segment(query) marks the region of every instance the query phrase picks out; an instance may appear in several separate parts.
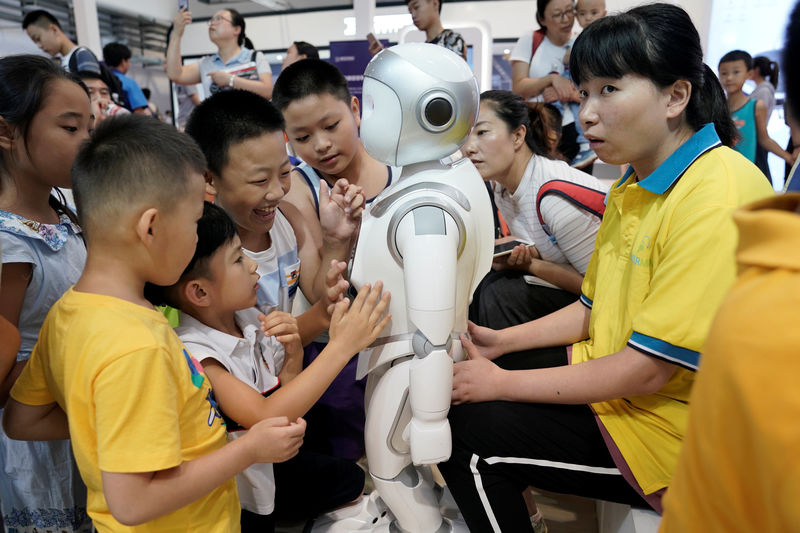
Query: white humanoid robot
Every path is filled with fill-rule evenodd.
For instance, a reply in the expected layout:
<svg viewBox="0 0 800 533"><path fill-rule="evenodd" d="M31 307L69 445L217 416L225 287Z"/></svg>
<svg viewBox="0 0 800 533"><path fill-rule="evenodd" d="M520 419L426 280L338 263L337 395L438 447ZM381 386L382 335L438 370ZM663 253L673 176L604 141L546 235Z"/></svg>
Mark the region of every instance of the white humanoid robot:
<svg viewBox="0 0 800 533"><path fill-rule="evenodd" d="M369 64L364 74L361 137L367 152L382 163L404 167L399 180L381 193L364 214L351 267L350 281L357 289L368 281L383 280L385 289L391 291L391 322L374 343L359 355L358 378L368 374L365 440L369 471L380 499L371 498L372 513L381 513L383 500L389 511L378 521L360 527L323 527L314 530L341 531L402 531L410 533L450 532L458 521L444 516L428 465L448 460L451 452L451 435L447 416L451 400L453 362L464 358L458 334L466 332L468 308L472 293L491 266L493 247L493 220L490 201L481 177L468 158L445 164L440 161L458 151L476 121L479 102L477 83L468 65L457 54L436 45L413 43L382 50Z"/></svg>

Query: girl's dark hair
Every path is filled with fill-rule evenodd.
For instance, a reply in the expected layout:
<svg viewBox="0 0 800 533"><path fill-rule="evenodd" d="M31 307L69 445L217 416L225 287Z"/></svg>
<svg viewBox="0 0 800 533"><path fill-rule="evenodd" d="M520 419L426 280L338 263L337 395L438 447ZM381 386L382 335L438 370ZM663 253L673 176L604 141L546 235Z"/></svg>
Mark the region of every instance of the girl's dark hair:
<svg viewBox="0 0 800 533"><path fill-rule="evenodd" d="M534 154L550 158L548 151L543 148L547 146L545 129L535 130L531 125L530 110L521 97L509 91L499 90L492 90L481 93L480 102L489 104L497 115L507 126L510 132L521 126L526 127L525 142Z"/></svg>
<svg viewBox="0 0 800 533"><path fill-rule="evenodd" d="M0 59L0 115L6 123L19 129L27 150L29 128L35 116L39 111L54 82L61 80L70 81L80 86L89 97L88 89L77 75L67 71L50 59L35 55L12 55ZM55 196L50 196L50 205L58 214L66 214L75 221L74 214L67 208L64 196L57 188L53 188ZM0 155L0 172L5 170L4 158Z"/></svg>
<svg viewBox="0 0 800 533"><path fill-rule="evenodd" d="M210 275L209 266L211 258L222 246L231 242L238 233L235 223L227 213L220 207L207 201L204 204L202 217L197 221L197 243L194 255L182 274L179 282L189 278L203 277L207 279ZM170 305L177 308L177 302L172 297L171 287L164 287L148 283L145 287L145 297L154 305Z"/></svg>
<svg viewBox="0 0 800 533"><path fill-rule="evenodd" d="M739 61L743 61L747 70L752 69L753 65L753 61L752 57L748 52L741 50L733 50L721 56L723 57L719 61L719 66L723 63Z"/></svg>
<svg viewBox="0 0 800 533"><path fill-rule="evenodd" d="M245 36L245 19L237 10L228 8L226 10L231 14L231 23L233 27L240 27L241 30L237 40L237 44L253 50L255 49L252 42Z"/></svg>
<svg viewBox="0 0 800 533"><path fill-rule="evenodd" d="M739 136L731 118L724 92L715 74L703 61L703 53L698 33L687 13L679 7L669 4L657 3L638 7L623 13L602 18L589 25L577 38L570 56L570 72L577 85L592 77L620 78L627 74L637 74L650 80L659 87L667 87L679 80L689 81L692 88L690 100L686 109L686 121L695 132L708 123L713 123L721 142L730 147Z"/></svg>
<svg viewBox="0 0 800 533"><path fill-rule="evenodd" d="M547 28L543 25L544 17L544 12L547 6L553 0L537 0L536 20L539 25L542 32L546 34Z"/></svg>
<svg viewBox="0 0 800 533"><path fill-rule="evenodd" d="M562 136L562 114L553 104L540 102L526 102L529 111L530 129L533 137L539 145L546 149L548 157L555 158L558 154L558 150L557 146ZM552 141L555 141L555 146L551 147ZM551 133L555 135L555 139L551 137Z"/></svg>
<svg viewBox="0 0 800 533"><path fill-rule="evenodd" d="M779 66L778 62L770 60L768 57L762 56L758 56L753 59L753 64L752 68L758 70L759 74L770 82L773 86L777 87L779 79Z"/></svg>

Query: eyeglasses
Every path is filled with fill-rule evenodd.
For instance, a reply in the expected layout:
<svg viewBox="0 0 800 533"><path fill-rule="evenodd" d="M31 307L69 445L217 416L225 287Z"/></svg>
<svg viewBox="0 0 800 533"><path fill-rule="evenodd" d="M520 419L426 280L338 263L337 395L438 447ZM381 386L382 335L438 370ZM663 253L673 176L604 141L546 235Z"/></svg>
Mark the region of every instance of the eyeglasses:
<svg viewBox="0 0 800 533"><path fill-rule="evenodd" d="M217 23L222 21L226 21L232 24L232 20L224 17L221 15L214 15L207 23L209 26L215 23Z"/></svg>
<svg viewBox="0 0 800 533"><path fill-rule="evenodd" d="M575 13L575 9L569 9L562 12L558 12L552 13L549 17L551 20L556 21L565 20L574 17Z"/></svg>

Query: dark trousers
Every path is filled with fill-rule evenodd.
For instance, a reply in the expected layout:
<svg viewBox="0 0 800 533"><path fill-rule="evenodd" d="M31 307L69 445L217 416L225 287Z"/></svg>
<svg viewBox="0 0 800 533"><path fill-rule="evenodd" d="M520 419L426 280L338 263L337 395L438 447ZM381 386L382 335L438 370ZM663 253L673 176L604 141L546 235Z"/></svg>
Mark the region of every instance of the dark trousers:
<svg viewBox="0 0 800 533"><path fill-rule="evenodd" d="M365 477L364 471L352 461L308 451L302 451L293 458L283 463L273 464L276 491L274 512L269 516L259 515L242 510L242 533L271 533L274 529L275 520L307 520L356 500L363 492Z"/></svg>
<svg viewBox="0 0 800 533"><path fill-rule="evenodd" d="M545 490L642 506L648 505L618 471L606 446L591 409L585 405L565 405L533 404L496 401L452 406L449 415L453 439L453 449L450 459L439 467L471 532L531 532L532 528L522 493L528 485ZM567 364L566 348L559 347L506 355L496 360L497 364L506 369L540 368Z"/></svg>
<svg viewBox="0 0 800 533"><path fill-rule="evenodd" d="M537 319L564 307L576 301L579 296L566 291L527 283L523 277L523 272L515 270L505 270L501 271L490 271L484 278L476 289L469 311L469 318L476 324L494 329L501 329Z"/></svg>

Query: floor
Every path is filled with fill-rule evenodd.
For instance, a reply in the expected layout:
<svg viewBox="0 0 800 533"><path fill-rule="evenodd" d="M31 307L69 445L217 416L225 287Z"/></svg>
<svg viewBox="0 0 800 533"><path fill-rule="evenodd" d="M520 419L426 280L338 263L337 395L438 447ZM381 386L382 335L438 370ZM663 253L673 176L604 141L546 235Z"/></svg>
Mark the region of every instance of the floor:
<svg viewBox="0 0 800 533"><path fill-rule="evenodd" d="M595 504L595 500L574 496L538 491L536 500L548 525L549 533L598 533ZM300 523L280 523L276 528L276 533L302 533L304 524Z"/></svg>

